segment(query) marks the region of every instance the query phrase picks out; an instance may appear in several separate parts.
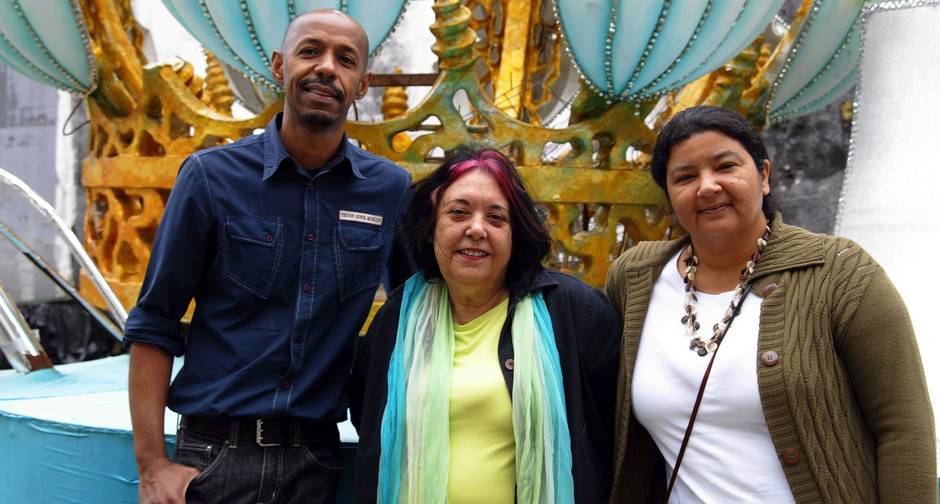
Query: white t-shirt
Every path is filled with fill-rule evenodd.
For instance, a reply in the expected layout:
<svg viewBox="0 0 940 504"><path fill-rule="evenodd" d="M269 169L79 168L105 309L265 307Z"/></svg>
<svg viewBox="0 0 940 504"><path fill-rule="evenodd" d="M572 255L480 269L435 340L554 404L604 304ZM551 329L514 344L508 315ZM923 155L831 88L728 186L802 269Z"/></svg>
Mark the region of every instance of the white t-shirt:
<svg viewBox="0 0 940 504"><path fill-rule="evenodd" d="M716 357L670 501L674 504L700 503L793 503L794 499L769 434L761 405L757 380L759 318L762 299L752 293L745 299L740 313L733 321ZM666 266L654 286L639 346L632 383L632 406L635 417L647 429L666 461L666 482L670 478L702 378L711 356L702 357L689 349L689 342L681 318L684 312L684 282L677 269L678 253ZM706 341L711 335L711 328L723 316L733 297L733 291L712 295L698 292L697 314L701 326L699 333Z"/></svg>

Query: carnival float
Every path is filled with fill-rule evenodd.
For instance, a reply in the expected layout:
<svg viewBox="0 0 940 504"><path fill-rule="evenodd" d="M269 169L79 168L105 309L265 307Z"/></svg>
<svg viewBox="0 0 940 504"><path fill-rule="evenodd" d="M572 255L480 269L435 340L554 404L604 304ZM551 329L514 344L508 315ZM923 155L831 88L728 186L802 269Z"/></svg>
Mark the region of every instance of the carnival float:
<svg viewBox="0 0 940 504"><path fill-rule="evenodd" d="M135 303L155 233L180 163L192 152L252 134L281 109L279 87L269 74L270 58L291 18L310 9L329 7L344 11L365 27L375 56L408 9L433 8L435 72L422 74L380 74L373 83L383 90L381 121L349 121L348 136L370 151L395 161L418 178L431 170L444 151L466 142L488 143L506 152L521 170L549 224L553 243L549 264L600 286L613 258L640 240L663 239L683 232L663 209L663 199L647 170L656 130L678 111L701 103L736 109L760 127L812 112L843 96L858 83L866 22L877 11L924 8L940 12L940 2L922 0L875 3L858 0L805 0L783 14L784 0L447 0L409 3L403 0L162 0L167 10L205 48L206 75L196 75L190 62L150 63L144 55L142 31L128 0L0 1L0 58L10 67L39 82L80 96L89 121L90 141L80 177L87 205L82 238L78 239L64 222L56 225L83 271L75 286L2 222L0 232L119 341L127 311ZM0 485L3 502L135 502L137 480L127 407L127 356L56 366L0 284L0 349L16 371L0 371ZM49 204L0 166L0 184L13 187L42 214L57 219ZM167 446L174 444L176 414L166 412ZM408 95L420 86L426 94L419 103L408 107ZM250 110L250 118L232 116L236 100ZM347 427L343 438L354 449L355 432ZM559 91L570 74L573 89Z"/></svg>

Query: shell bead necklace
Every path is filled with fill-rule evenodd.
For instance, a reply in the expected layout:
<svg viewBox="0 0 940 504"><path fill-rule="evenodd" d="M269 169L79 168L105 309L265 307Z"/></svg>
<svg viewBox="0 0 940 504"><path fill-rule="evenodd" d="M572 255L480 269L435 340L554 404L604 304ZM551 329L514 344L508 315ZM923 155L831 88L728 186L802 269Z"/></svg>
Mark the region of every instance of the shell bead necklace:
<svg viewBox="0 0 940 504"><path fill-rule="evenodd" d="M743 302L750 278L753 273L770 236L770 228L766 227L764 233L757 241L757 249L740 273L740 281L734 290L734 295L730 304L721 320L713 326L712 335L706 342L698 334L699 324L696 311L697 299L695 288L695 276L699 262L693 244L689 244L689 256L684 260L685 266L684 274L685 292L685 299L684 314L680 322L685 326L686 334L690 339L689 349L704 357L709 353L717 350L724 336L727 329Z"/></svg>

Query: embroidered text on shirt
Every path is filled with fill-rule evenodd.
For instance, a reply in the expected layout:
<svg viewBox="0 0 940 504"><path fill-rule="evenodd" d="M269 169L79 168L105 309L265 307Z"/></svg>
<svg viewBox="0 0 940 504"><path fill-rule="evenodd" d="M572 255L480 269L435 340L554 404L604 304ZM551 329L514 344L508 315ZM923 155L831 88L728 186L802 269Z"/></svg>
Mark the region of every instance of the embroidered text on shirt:
<svg viewBox="0 0 940 504"><path fill-rule="evenodd" d="M344 221L354 221L377 226L381 226L384 216L346 210L340 210L339 215L339 220Z"/></svg>

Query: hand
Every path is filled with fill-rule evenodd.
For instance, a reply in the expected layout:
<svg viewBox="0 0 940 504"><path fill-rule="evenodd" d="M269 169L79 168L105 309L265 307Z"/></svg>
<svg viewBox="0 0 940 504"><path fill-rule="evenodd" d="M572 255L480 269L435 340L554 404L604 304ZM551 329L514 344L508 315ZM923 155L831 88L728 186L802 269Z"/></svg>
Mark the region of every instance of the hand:
<svg viewBox="0 0 940 504"><path fill-rule="evenodd" d="M185 493L192 480L201 473L196 468L174 463L164 458L140 467L140 473L138 495L140 504L185 504Z"/></svg>

